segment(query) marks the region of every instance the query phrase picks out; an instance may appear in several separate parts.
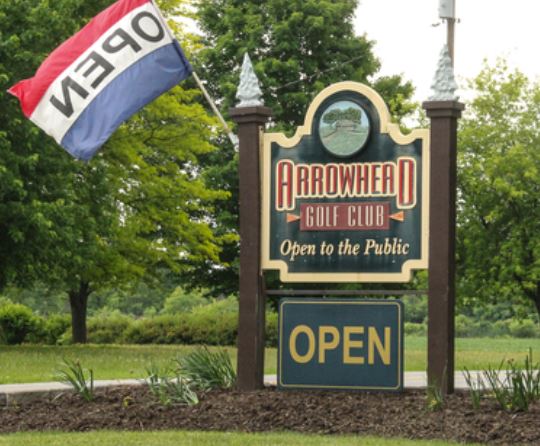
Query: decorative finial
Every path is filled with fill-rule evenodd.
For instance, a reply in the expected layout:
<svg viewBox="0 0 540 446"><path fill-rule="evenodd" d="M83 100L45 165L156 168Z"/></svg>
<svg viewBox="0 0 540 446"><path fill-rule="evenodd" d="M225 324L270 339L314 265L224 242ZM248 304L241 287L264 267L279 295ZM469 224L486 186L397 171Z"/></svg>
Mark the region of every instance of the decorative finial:
<svg viewBox="0 0 540 446"><path fill-rule="evenodd" d="M260 106L264 105L262 98L262 92L260 88L258 79L255 73L248 53L246 52L244 56L240 78L240 82L236 96L240 101L237 105L237 107L243 107Z"/></svg>
<svg viewBox="0 0 540 446"><path fill-rule="evenodd" d="M434 79L431 87L434 94L428 99L432 101L456 101L459 97L455 93L458 88L458 86L455 80L453 69L447 45L445 44L442 49L440 54Z"/></svg>

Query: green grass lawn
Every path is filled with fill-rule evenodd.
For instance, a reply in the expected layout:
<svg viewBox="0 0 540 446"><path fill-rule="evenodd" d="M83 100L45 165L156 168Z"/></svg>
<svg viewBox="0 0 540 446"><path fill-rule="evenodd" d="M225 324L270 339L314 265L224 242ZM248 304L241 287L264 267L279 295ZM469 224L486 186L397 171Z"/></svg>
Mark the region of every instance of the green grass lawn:
<svg viewBox="0 0 540 446"><path fill-rule="evenodd" d="M63 358L78 359L84 367L94 369L95 379L134 378L144 378L146 367L152 364L164 366L175 356L185 354L191 350L191 346L139 345L41 346L25 345L21 346L0 346L0 384L48 381L54 380L54 374ZM540 357L540 339L480 338L457 339L456 346L456 370L462 370L465 366L471 370L486 369L489 365L498 366L501 360L513 358L522 362L529 348L532 348L535 361ZM405 367L406 371L426 370L426 337L411 337L405 339ZM265 374L276 374L276 349L266 349ZM234 363L236 363L236 348L227 347Z"/></svg>
<svg viewBox="0 0 540 446"><path fill-rule="evenodd" d="M78 359L83 367L93 369L95 380L129 378L143 378L147 367L153 364L163 367L167 366L175 357L186 354L195 347L192 346L148 345L103 345L49 346L23 345L21 346L0 346L0 384L48 381L54 381L55 372L61 364L63 358ZM234 362L236 362L236 348L227 348ZM275 359L268 358L268 362L273 362L275 367Z"/></svg>
<svg viewBox="0 0 540 446"><path fill-rule="evenodd" d="M293 445L312 446L319 445L354 446L406 446L423 445L442 446L457 445L458 443L439 440L435 441L429 441L394 439L387 439L372 437L303 435L292 433L269 433L257 434L235 433L173 431L136 433L138 432L117 432L99 431L97 432L75 433L21 433L6 435L0 435L0 446L90 446L94 445L105 446L175 446L180 445L213 446L217 444L233 446L254 445L264 446L277 445Z"/></svg>

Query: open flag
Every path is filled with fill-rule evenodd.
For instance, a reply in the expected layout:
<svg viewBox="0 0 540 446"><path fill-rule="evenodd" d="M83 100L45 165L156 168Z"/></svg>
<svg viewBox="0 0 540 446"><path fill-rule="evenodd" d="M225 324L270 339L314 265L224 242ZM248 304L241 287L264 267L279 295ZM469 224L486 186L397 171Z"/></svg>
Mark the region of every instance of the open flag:
<svg viewBox="0 0 540 446"><path fill-rule="evenodd" d="M54 50L45 60L32 78L21 81L8 90L19 99L24 114L51 136L74 157L84 160L90 159L121 123L148 103L190 75L192 69L181 48L170 32L159 11L151 0L119 0L94 18L81 30Z"/></svg>

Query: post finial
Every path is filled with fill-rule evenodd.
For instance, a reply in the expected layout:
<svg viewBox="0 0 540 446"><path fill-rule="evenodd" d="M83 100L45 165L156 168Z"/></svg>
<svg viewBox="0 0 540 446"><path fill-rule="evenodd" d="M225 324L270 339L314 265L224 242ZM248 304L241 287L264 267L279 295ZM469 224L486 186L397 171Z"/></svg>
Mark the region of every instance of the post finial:
<svg viewBox="0 0 540 446"><path fill-rule="evenodd" d="M248 53L246 52L244 56L240 78L240 82L236 96L236 97L240 102L236 105L239 107L264 106L262 98L262 92L259 85L259 81L255 73Z"/></svg>
<svg viewBox="0 0 540 446"><path fill-rule="evenodd" d="M458 88L458 86L455 80L451 59L449 53L448 46L445 44L441 50L434 79L431 87L434 94L428 99L431 101L456 101L460 98L455 93Z"/></svg>

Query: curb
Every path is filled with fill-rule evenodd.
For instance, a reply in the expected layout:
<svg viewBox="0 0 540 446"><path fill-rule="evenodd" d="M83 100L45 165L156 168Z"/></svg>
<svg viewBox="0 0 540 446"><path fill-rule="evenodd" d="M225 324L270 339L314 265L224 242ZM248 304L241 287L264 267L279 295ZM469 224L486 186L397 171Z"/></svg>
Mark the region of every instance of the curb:
<svg viewBox="0 0 540 446"><path fill-rule="evenodd" d="M69 385L58 382L42 382L38 383L10 384L0 385L0 407L5 407L9 405L15 405L32 401L38 399L46 398L53 399L66 392L73 392L73 388ZM404 372L405 389L427 389L427 377L425 372ZM94 388L102 388L124 386L137 386L144 385L145 381L142 379L121 379L117 380L99 380L94 382ZM468 388L463 372L455 372L455 390L467 390ZM265 385L270 386L275 386L277 381L277 375L265 375L264 380ZM477 377L483 373L479 371L472 371L471 374L475 383ZM505 372L501 370L500 375L503 381L505 377Z"/></svg>
<svg viewBox="0 0 540 446"><path fill-rule="evenodd" d="M58 382L44 382L40 383L34 383L14 384L0 385L0 407L4 407L33 401L41 398L53 399L67 392L74 392L73 388L69 385ZM94 382L94 388L103 388L123 386L135 386L144 384L144 380L129 379L123 380L100 380Z"/></svg>

